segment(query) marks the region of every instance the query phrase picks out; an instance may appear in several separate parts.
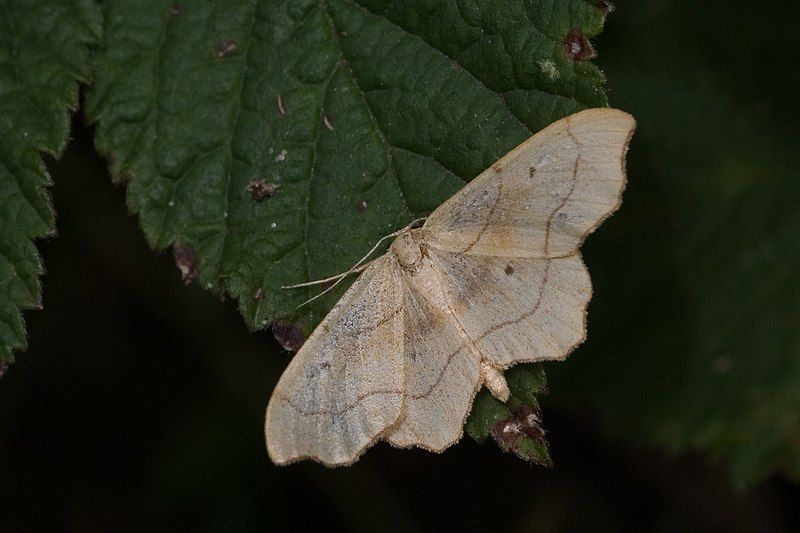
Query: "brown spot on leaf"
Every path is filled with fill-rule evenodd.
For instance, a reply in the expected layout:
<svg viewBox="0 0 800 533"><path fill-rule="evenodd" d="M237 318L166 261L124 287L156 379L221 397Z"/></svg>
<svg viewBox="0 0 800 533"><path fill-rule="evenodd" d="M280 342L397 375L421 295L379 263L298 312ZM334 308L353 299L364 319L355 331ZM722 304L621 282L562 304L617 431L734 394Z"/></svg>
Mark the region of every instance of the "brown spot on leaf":
<svg viewBox="0 0 800 533"><path fill-rule="evenodd" d="M259 202L263 201L266 197L274 197L281 185L273 183L266 183L264 179L255 179L250 181L246 187L246 191L250 193L254 201Z"/></svg>
<svg viewBox="0 0 800 533"><path fill-rule="evenodd" d="M530 438L537 440L544 440L544 431L541 425L541 411L526 405L520 405L512 410L512 414L519 424L520 430Z"/></svg>
<svg viewBox="0 0 800 533"><path fill-rule="evenodd" d="M511 275L515 272L514 268L510 265L507 265L504 270L505 274L510 276Z"/></svg>
<svg viewBox="0 0 800 533"><path fill-rule="evenodd" d="M359 213L363 213L367 210L368 206L369 205L367 200L366 199L362 199L357 203L356 208Z"/></svg>
<svg viewBox="0 0 800 533"><path fill-rule="evenodd" d="M183 12L183 8L182 6L177 4L173 4L170 8L170 15L174 16L178 16L179 15Z"/></svg>
<svg viewBox="0 0 800 533"><path fill-rule="evenodd" d="M513 417L504 420L498 421L491 426L490 433L492 437L504 451L512 451L516 445L516 441L522 434L517 423L515 421Z"/></svg>
<svg viewBox="0 0 800 533"><path fill-rule="evenodd" d="M190 249L178 246L176 246L173 251L177 267L181 270L182 279L185 285L187 285L198 278L199 273L197 263L197 258L195 252Z"/></svg>
<svg viewBox="0 0 800 533"><path fill-rule="evenodd" d="M222 58L236 51L238 47L238 45L236 41L232 39L227 39L220 42L215 52L215 56L218 58Z"/></svg>
<svg viewBox="0 0 800 533"><path fill-rule="evenodd" d="M253 299L257 300L261 300L264 299L264 293L263 289L259 287L253 291L251 295Z"/></svg>
<svg viewBox="0 0 800 533"><path fill-rule="evenodd" d="M582 61L596 57L596 52L589 41L579 28L573 28L567 35L563 42L566 55L574 61Z"/></svg>
<svg viewBox="0 0 800 533"><path fill-rule="evenodd" d="M494 423L490 429L490 433L493 438L504 451L508 451L515 452L517 448L520 438L527 437L539 441L544 442L544 431L541 426L541 414L539 410L526 405L522 405L512 409L510 418Z"/></svg>
<svg viewBox="0 0 800 533"><path fill-rule="evenodd" d="M612 3L606 0L595 0L595 4L597 8L601 10L605 15L607 15L616 10L616 6Z"/></svg>
<svg viewBox="0 0 800 533"><path fill-rule="evenodd" d="M129 181L132 177L132 173L128 169L122 168L116 168L117 162L117 155L113 152L106 152L102 154L106 157L107 167L109 172L115 185Z"/></svg>
<svg viewBox="0 0 800 533"><path fill-rule="evenodd" d="M273 334L284 349L297 352L306 340L306 336L302 330L290 322L282 321L275 321L272 325Z"/></svg>

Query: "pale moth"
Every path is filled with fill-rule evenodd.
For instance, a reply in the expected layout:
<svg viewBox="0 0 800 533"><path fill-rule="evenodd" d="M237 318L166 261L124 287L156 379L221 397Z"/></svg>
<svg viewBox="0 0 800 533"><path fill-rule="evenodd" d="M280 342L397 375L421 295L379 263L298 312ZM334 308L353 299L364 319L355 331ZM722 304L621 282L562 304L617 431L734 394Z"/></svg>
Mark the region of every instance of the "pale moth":
<svg viewBox="0 0 800 533"><path fill-rule="evenodd" d="M515 148L434 211L420 228L403 231L392 243L387 253L372 262L310 336L283 373L267 406L265 434L269 456L278 465L310 458L330 466L353 464L368 447L382 439L397 447L416 446L439 453L460 439L476 393L484 384L498 400L506 401L510 393L502 371L517 363L564 359L585 337L585 312L593 289L578 249L587 235L618 207L625 182L625 154L636 123L628 113L602 108L582 111L555 122Z"/></svg>

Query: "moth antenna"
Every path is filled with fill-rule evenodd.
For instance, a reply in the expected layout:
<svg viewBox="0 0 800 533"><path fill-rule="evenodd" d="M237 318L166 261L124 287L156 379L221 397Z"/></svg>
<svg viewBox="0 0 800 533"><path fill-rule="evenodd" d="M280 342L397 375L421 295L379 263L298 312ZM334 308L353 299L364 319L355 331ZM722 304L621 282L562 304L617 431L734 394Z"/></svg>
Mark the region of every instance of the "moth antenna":
<svg viewBox="0 0 800 533"><path fill-rule="evenodd" d="M290 289L299 288L323 284L340 279L340 278L344 277L350 273L350 270L324 279L317 280L286 286L281 286L282 289ZM373 260L361 265L356 268L352 269L352 273L358 273L366 269L374 260Z"/></svg>
<svg viewBox="0 0 800 533"><path fill-rule="evenodd" d="M332 290L347 276L352 273L359 272L365 269L371 262L364 264L373 253L377 250L381 243L390 238L395 237L407 231L415 225L427 219L423 217L414 220L406 226L398 230L379 239L366 255L363 257L352 267L345 272L331 277L324 280L317 280L291 286L281 286L285 289L315 285L334 280L336 280L332 285L299 305L295 309L302 307L324 295Z"/></svg>

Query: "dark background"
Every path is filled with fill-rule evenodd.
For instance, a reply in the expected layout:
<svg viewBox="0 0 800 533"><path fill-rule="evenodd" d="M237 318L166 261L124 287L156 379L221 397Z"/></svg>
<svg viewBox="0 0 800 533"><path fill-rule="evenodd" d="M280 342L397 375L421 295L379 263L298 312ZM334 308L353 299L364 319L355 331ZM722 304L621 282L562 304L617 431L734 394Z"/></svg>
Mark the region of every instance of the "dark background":
<svg viewBox="0 0 800 533"><path fill-rule="evenodd" d="M112 186L104 163L93 151L92 130L77 119L71 144L60 161L49 161L59 236L39 243L48 273L44 278L44 311L26 312L31 346L0 382L0 524L14 530L57 526L82 530L176 526L239 530L320 526L332 530L453 530L463 528L524 531L680 529L786 531L800 528L800 487L778 474L742 493L733 488L723 464L700 455L675 455L608 435L587 389L586 400L569 405L544 397L545 422L556 467L551 470L526 464L488 443L480 447L468 438L441 455L375 446L353 468L330 470L312 463L276 468L267 459L263 438L263 414L271 390L289 357L267 332L248 334L232 302L221 302L195 285L183 287L171 254L149 251L135 219L126 214L123 189ZM607 73L611 104L634 113L641 123L630 155L630 184L612 236L648 205L667 201L662 191L682 184L672 181L663 161L685 155L687 167L703 158L705 146L734 151L751 140L754 146L770 146L770 136L784 139L796 134L800 110L797 97L798 8L792 2L748 2L642 0L619 2L597 44L598 63ZM730 113L760 123L759 132L739 131L736 145L717 142ZM602 228L585 253L590 267L607 253ZM554 395L570 372L569 361L549 376ZM669 227L670 209L653 211L646 222ZM604 294L603 268L593 276L597 294ZM603 320L594 304L590 311L590 326Z"/></svg>

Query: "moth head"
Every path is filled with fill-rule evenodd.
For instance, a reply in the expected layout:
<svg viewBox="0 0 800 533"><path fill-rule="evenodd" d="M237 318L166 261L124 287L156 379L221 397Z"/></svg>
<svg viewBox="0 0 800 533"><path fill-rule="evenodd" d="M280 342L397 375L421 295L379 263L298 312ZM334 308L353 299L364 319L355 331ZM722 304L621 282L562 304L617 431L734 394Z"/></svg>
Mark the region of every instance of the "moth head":
<svg viewBox="0 0 800 533"><path fill-rule="evenodd" d="M426 245L421 235L421 231L417 229L413 229L405 232L398 236L391 245L391 251L403 269L412 273L418 271L422 266L422 260L426 255Z"/></svg>

